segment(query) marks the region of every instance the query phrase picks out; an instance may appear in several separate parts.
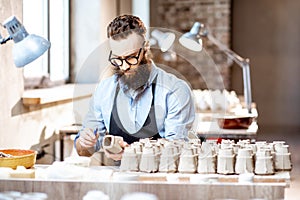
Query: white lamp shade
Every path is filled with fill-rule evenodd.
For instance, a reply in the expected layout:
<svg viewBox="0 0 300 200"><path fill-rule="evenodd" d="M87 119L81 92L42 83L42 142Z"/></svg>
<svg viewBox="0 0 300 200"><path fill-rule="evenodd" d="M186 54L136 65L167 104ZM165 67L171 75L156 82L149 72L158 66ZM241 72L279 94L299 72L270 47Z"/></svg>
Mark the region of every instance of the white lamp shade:
<svg viewBox="0 0 300 200"><path fill-rule="evenodd" d="M202 49L202 39L200 38L195 37L195 36L190 34L190 32L187 33L180 37L179 42L185 47L193 51L195 51L200 52Z"/></svg>
<svg viewBox="0 0 300 200"><path fill-rule="evenodd" d="M4 22L4 26L7 30L10 36L9 40L10 39L12 39L15 43L13 47L13 57L16 67L22 67L40 57L44 52L50 48L50 42L47 40L39 36L32 34L29 35L25 28L24 27L18 20L15 16L11 16Z"/></svg>
<svg viewBox="0 0 300 200"><path fill-rule="evenodd" d="M47 40L39 36L32 34L30 34L25 38L21 41L14 44L13 51L13 57L16 67L22 67L33 61L42 55L50 46L50 42Z"/></svg>
<svg viewBox="0 0 300 200"><path fill-rule="evenodd" d="M151 34L158 42L158 44L162 52L164 52L168 51L173 44L175 39L175 34L170 32L165 33L158 30L153 30L151 33Z"/></svg>
<svg viewBox="0 0 300 200"><path fill-rule="evenodd" d="M196 51L201 51L202 49L202 43L201 34L203 34L201 31L201 29L203 29L204 25L198 22L195 22L193 26L190 31L184 34L180 37L179 42L185 47L191 50Z"/></svg>

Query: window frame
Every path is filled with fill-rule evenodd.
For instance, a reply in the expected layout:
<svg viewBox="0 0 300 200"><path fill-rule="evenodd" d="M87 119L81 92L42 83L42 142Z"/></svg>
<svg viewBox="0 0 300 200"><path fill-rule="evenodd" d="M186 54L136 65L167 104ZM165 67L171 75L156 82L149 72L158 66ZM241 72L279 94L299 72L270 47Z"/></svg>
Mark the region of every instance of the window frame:
<svg viewBox="0 0 300 200"><path fill-rule="evenodd" d="M27 89L46 88L69 83L71 79L70 68L70 0L57 1L55 0L39 0L39 3L35 0L23 0L23 24L29 33L39 35L48 39L51 43L50 49L43 55L35 61L26 66L23 71L24 81L24 88ZM34 29L35 27L39 27L41 29L36 32L31 32L30 28ZM36 25L33 21L39 21L40 25ZM27 21L33 17L35 18L31 21ZM43 20L39 20L40 17Z"/></svg>

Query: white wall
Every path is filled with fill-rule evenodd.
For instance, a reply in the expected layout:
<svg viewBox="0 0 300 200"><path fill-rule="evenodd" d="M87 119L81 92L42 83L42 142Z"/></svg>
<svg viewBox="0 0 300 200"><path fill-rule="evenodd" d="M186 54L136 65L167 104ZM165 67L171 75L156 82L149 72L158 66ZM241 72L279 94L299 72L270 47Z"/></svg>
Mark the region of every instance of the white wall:
<svg viewBox="0 0 300 200"><path fill-rule="evenodd" d="M108 65L108 61L109 49L107 41L106 30L108 24L116 15L117 10L116 7L116 1L106 0L88 0L90 1L75 0L72 6L72 29L71 33L72 43L72 51L71 58L72 66L74 67L73 78L76 82L85 83L90 83L97 82L99 77Z"/></svg>

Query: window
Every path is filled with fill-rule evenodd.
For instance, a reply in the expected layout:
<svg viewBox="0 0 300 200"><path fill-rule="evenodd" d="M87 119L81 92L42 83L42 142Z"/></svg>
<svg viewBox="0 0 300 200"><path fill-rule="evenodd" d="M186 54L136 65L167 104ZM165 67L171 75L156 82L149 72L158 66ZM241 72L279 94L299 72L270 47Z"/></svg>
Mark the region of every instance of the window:
<svg viewBox="0 0 300 200"><path fill-rule="evenodd" d="M67 0L60 1L54 0L23 0L23 24L30 35L31 34L35 34L47 38L51 43L51 48L46 53L36 60L28 65L24 68L25 88L33 88L48 87L65 82L69 80L69 8L69 1Z"/></svg>

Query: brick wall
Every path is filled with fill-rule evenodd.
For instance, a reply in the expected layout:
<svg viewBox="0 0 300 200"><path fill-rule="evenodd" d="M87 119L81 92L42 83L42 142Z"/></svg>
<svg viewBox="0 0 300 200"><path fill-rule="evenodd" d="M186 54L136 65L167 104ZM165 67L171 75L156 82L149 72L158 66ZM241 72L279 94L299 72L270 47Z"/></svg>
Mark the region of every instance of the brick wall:
<svg viewBox="0 0 300 200"><path fill-rule="evenodd" d="M176 33L176 41L170 51L174 52L177 55L175 59L167 61L163 58L165 55L160 53L157 48L152 48L155 63L156 62L168 67L166 68L174 71L189 82L194 89L203 89L207 88L212 89L228 89L230 86L230 67L232 63L220 50L209 41L203 40L205 50L200 52L192 52L182 47L178 42L178 38L184 33L190 30L190 29L196 21L206 24L209 28L211 33L226 46L230 46L230 36L231 6L231 0L151 0L151 28L162 28Z"/></svg>

